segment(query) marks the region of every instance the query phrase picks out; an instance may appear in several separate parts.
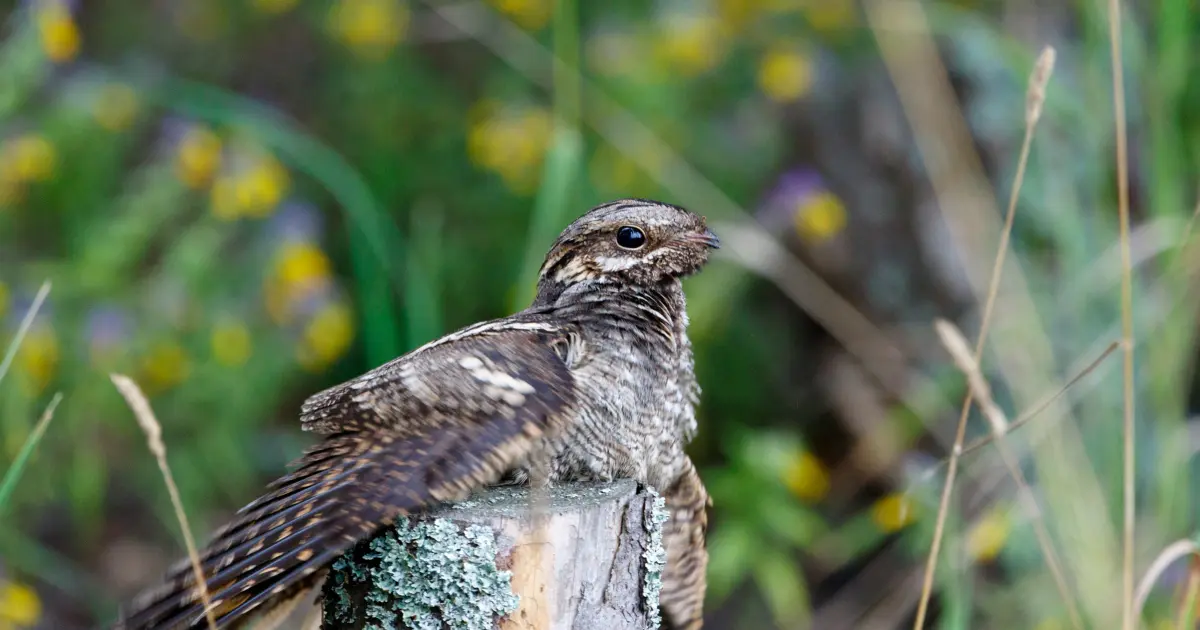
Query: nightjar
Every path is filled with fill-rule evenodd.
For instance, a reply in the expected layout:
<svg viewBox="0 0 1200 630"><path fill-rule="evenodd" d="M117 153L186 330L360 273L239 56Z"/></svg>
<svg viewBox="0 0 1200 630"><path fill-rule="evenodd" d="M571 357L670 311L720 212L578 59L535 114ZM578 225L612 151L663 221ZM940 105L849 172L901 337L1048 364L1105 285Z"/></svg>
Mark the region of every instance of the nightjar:
<svg viewBox="0 0 1200 630"><path fill-rule="evenodd" d="M218 531L200 556L218 625L228 628L319 583L328 565L350 547L398 517L434 503L464 499L472 490L509 478L555 481L632 479L662 491L670 513L664 536L667 559L661 603L668 625L675 630L700 629L707 560L705 541L709 498L684 448L698 430L694 410L700 391L695 378L681 278L698 271L719 243L702 218L680 207L631 198L597 206L572 223L554 242L541 268L536 296L529 308L505 318L480 323L442 337L354 379L312 396L301 406L301 426L324 437L295 463L293 471L268 486L268 493L240 509L235 520ZM170 569L162 584L140 595L115 626L129 630L205 628L206 620L190 564L185 559Z"/></svg>

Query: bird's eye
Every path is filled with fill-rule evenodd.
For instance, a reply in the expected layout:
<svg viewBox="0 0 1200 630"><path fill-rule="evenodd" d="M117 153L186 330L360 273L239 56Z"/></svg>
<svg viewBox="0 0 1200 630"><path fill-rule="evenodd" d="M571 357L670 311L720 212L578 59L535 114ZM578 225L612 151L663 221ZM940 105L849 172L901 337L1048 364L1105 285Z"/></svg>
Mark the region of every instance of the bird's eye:
<svg viewBox="0 0 1200 630"><path fill-rule="evenodd" d="M621 247L626 249L635 250L640 248L646 243L646 237L642 230L636 227L630 226L621 226L617 232L617 244Z"/></svg>

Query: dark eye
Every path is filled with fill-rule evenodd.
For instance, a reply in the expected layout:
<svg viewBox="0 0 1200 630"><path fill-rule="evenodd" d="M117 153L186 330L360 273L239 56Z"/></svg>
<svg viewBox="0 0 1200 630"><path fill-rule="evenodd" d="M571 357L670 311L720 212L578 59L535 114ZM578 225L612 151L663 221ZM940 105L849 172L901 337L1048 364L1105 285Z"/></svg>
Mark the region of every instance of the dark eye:
<svg viewBox="0 0 1200 630"><path fill-rule="evenodd" d="M620 247L633 250L641 248L646 243L646 238L641 229L631 226L621 226L617 232L617 243Z"/></svg>

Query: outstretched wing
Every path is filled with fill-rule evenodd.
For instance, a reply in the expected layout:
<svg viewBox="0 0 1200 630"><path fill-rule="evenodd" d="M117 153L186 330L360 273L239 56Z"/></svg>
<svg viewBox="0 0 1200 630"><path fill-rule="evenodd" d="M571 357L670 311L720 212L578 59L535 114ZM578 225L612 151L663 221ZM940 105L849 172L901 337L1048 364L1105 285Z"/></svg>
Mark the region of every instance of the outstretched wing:
<svg viewBox="0 0 1200 630"><path fill-rule="evenodd" d="M421 509L431 503L462 498L472 489L495 482L506 471L520 464L540 437L559 428L574 406L572 375L556 350L566 334L546 325L519 324L456 337L418 351L313 398L319 404L306 404L305 415L328 433L324 441L307 451L291 473L269 485L269 493L244 507L233 522L220 530L200 555L216 619L223 627L264 604L285 598L316 580L317 574L345 550L400 515ZM207 622L190 565L184 560L170 570L163 585L142 595L116 627L131 630L203 628Z"/></svg>

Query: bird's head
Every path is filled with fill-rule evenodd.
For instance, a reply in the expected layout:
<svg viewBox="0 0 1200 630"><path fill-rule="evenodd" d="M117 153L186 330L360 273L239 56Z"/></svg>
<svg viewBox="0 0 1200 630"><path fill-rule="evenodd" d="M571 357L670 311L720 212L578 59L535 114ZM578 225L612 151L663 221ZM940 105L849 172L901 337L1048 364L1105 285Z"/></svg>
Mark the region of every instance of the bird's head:
<svg viewBox="0 0 1200 630"><path fill-rule="evenodd" d="M710 250L719 247L719 239L707 228L704 218L679 207L650 200L627 199L612 202L593 208L566 228L555 242L546 257L539 276L539 285L565 287L582 282L611 280L638 285L650 285L696 273L707 261Z"/></svg>

